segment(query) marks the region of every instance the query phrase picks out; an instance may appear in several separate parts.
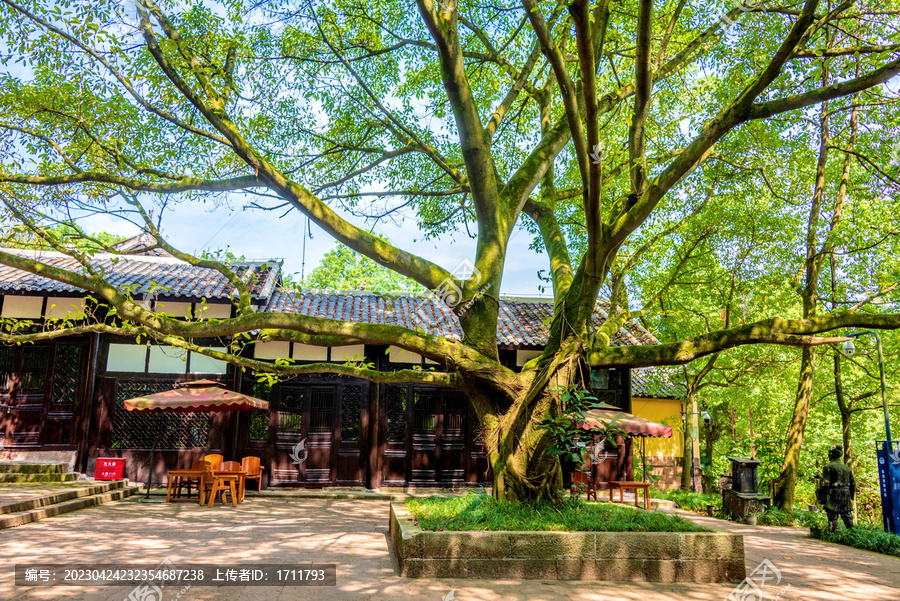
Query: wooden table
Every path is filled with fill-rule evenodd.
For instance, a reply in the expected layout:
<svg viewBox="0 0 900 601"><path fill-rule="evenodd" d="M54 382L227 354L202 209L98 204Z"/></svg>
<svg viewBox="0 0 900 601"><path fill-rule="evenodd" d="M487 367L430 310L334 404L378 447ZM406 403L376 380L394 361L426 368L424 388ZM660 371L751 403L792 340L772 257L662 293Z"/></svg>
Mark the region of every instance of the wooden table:
<svg viewBox="0 0 900 601"><path fill-rule="evenodd" d="M649 499L649 483L630 481L609 481L610 502L613 502L613 489L617 487L620 491L620 503L624 503L624 490L629 489L634 490L635 498L635 506L639 508L638 495L638 490L643 489L644 493L645 509L650 510Z"/></svg>
<svg viewBox="0 0 900 601"><path fill-rule="evenodd" d="M197 482L198 495L200 498L200 503L202 503L202 490L200 484L203 474L203 470L195 470L184 469L180 470L172 470L168 471L168 475L167 502L182 501L197 501L188 497L182 499L180 496L180 485L189 481Z"/></svg>
<svg viewBox="0 0 900 601"><path fill-rule="evenodd" d="M247 474L247 470L240 470L236 471L214 471L214 475L217 477L222 476L229 478L233 477L236 478L237 490L237 502L240 503L244 501L245 491L245 479Z"/></svg>

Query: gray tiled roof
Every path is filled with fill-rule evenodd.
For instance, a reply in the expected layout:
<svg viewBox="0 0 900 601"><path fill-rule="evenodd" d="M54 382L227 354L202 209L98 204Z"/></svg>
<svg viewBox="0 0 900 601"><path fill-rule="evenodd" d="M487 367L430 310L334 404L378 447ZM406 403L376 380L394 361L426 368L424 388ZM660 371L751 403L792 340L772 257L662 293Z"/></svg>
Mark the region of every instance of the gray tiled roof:
<svg viewBox="0 0 900 601"><path fill-rule="evenodd" d="M687 395L686 386L679 373L671 368L657 367L631 368L632 386L632 397L685 399Z"/></svg>
<svg viewBox="0 0 900 601"><path fill-rule="evenodd" d="M174 258L142 255L124 256L98 252L92 258L91 265L103 274L106 281L120 289L132 285L136 294L150 292L155 286L158 295L187 298L231 298L233 287L224 275L213 269L196 267ZM0 291L55 293L82 292L77 287L0 264ZM280 275L281 262L238 262L231 266L244 281L252 282L251 291L254 298L265 299L270 295ZM84 268L73 258L60 252L39 250L2 249L6 252L34 259L46 264L82 274Z"/></svg>
<svg viewBox="0 0 900 601"><path fill-rule="evenodd" d="M173 257L170 253L160 248L151 248L157 244L157 239L152 235L146 232L143 232L137 235L119 242L112 245L113 249L121 253L146 256Z"/></svg>
<svg viewBox="0 0 900 601"><path fill-rule="evenodd" d="M294 291L276 290L270 298L266 311L292 313L323 318L365 323L388 324L421 329L428 333L458 340L462 334L457 317L446 304L435 298L423 298L407 294L387 295L363 291L339 291L317 290ZM549 333L549 321L553 312L553 302L548 299L501 297L498 326L498 344L504 348L541 347L546 344ZM620 345L658 344L657 340L633 319L614 337L613 344ZM595 311L594 322L598 327L607 316L603 308L609 306L600 301Z"/></svg>

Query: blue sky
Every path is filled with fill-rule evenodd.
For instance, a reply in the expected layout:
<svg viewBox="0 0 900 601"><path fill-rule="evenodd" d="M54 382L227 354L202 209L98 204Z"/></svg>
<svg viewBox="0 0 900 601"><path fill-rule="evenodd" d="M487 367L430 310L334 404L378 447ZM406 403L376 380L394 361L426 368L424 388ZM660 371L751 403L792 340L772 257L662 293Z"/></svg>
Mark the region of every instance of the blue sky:
<svg viewBox="0 0 900 601"><path fill-rule="evenodd" d="M283 259L286 273L300 272L303 259L303 233L307 218L297 211L292 211L282 218L283 212L267 212L253 209L241 210L242 202L234 197L233 202L219 205L184 202L164 213L161 230L168 242L180 250L197 254L201 251L223 249L227 246L237 255L243 255L250 259ZM424 241L414 218L408 217L399 223L381 222L373 230L385 235L396 245L430 260L452 271L461 261L474 259L476 242L463 231L453 235L446 235L437 240ZM522 228L517 228L510 241L501 292L505 295L540 296L538 271L549 267L546 256L528 249L532 236ZM110 215L96 215L80 219L81 226L91 232L105 231L131 237L139 232L136 227ZM318 264L322 256L335 245L336 241L312 223L312 239L307 238L305 269L307 274ZM349 216L348 220L362 227L372 227L360 220Z"/></svg>

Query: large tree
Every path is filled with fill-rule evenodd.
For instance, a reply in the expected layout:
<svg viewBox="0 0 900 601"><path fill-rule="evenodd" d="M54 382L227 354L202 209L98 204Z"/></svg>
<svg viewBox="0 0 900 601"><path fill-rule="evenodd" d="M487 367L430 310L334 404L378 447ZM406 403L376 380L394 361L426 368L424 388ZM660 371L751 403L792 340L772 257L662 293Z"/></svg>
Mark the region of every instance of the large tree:
<svg viewBox="0 0 900 601"><path fill-rule="evenodd" d="M0 250L0 262L83 288L115 309L116 320L75 329L147 335L253 369L338 371L376 381L402 377L460 389L470 397L485 433L496 496L511 499L555 499L562 484L559 461L546 451L554 442L540 423L563 412L557 389L568 384L583 385L587 369L681 364L740 345L761 343L810 347L835 341L821 335L843 327L897 328L900 315L847 310L797 316L776 314L655 346L610 346L615 333L632 317L652 312L695 254L711 224L725 254L762 201L790 227L800 197L756 196L795 166L780 148L802 145L812 110L826 102L846 108L859 98L860 139L852 151L872 169L867 185L889 188L898 180L887 153L877 156L877 136L897 136L895 97L883 86L900 72L896 0L763 3L723 10L716 3L654 0L484 3L450 0L385 1L176 3L141 0L123 14L119 1L0 0L0 29L8 69L0 81L1 200L11 216L84 264L77 274ZM456 312L464 335L455 341L396 326L364 324L253 311L247 289L224 263L190 256L169 245L152 217L159 205L222 199L242 195L261 210L297 210L349 248L443 296ZM177 258L222 270L238 289L236 318L188 323L151 312L104 281L88 256L44 233L47 223L76 221L95 210L138 222ZM545 352L518 374L500 364L496 336L501 283L510 238L516 227L530 228L547 257L556 307ZM440 363L440 371L382 374L357 365L278 366L200 347L196 340L262 329L264 337L319 345L361 342L396 345ZM475 252L466 275L375 236L353 223L401 213L413 214L427 237L465 232L477 238ZM22 333L13 326L1 335L10 343L65 335L69 330ZM595 329L591 318L599 295L611 301L605 324ZM635 270L656 270L654 287L628 287ZM767 248L756 253L763 263L784 248ZM873 212L888 201L874 194Z"/></svg>

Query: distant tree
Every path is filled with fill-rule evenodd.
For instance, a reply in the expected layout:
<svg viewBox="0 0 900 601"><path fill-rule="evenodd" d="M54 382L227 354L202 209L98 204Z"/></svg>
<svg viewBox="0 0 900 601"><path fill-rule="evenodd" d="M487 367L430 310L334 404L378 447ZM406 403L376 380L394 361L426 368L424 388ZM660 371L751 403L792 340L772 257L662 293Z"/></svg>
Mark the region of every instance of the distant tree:
<svg viewBox="0 0 900 601"><path fill-rule="evenodd" d="M299 285L304 288L324 288L344 290L370 290L384 292L422 292L424 288L412 280L382 266L371 259L362 255L343 245L338 244L324 255L320 263Z"/></svg>
<svg viewBox="0 0 900 601"><path fill-rule="evenodd" d="M46 233L63 244L79 251L100 251L126 239L126 236L105 232L88 235L69 225L60 224L54 227L47 228ZM0 246L10 248L42 249L51 250L55 249L51 244L30 230L18 224L0 233Z"/></svg>

